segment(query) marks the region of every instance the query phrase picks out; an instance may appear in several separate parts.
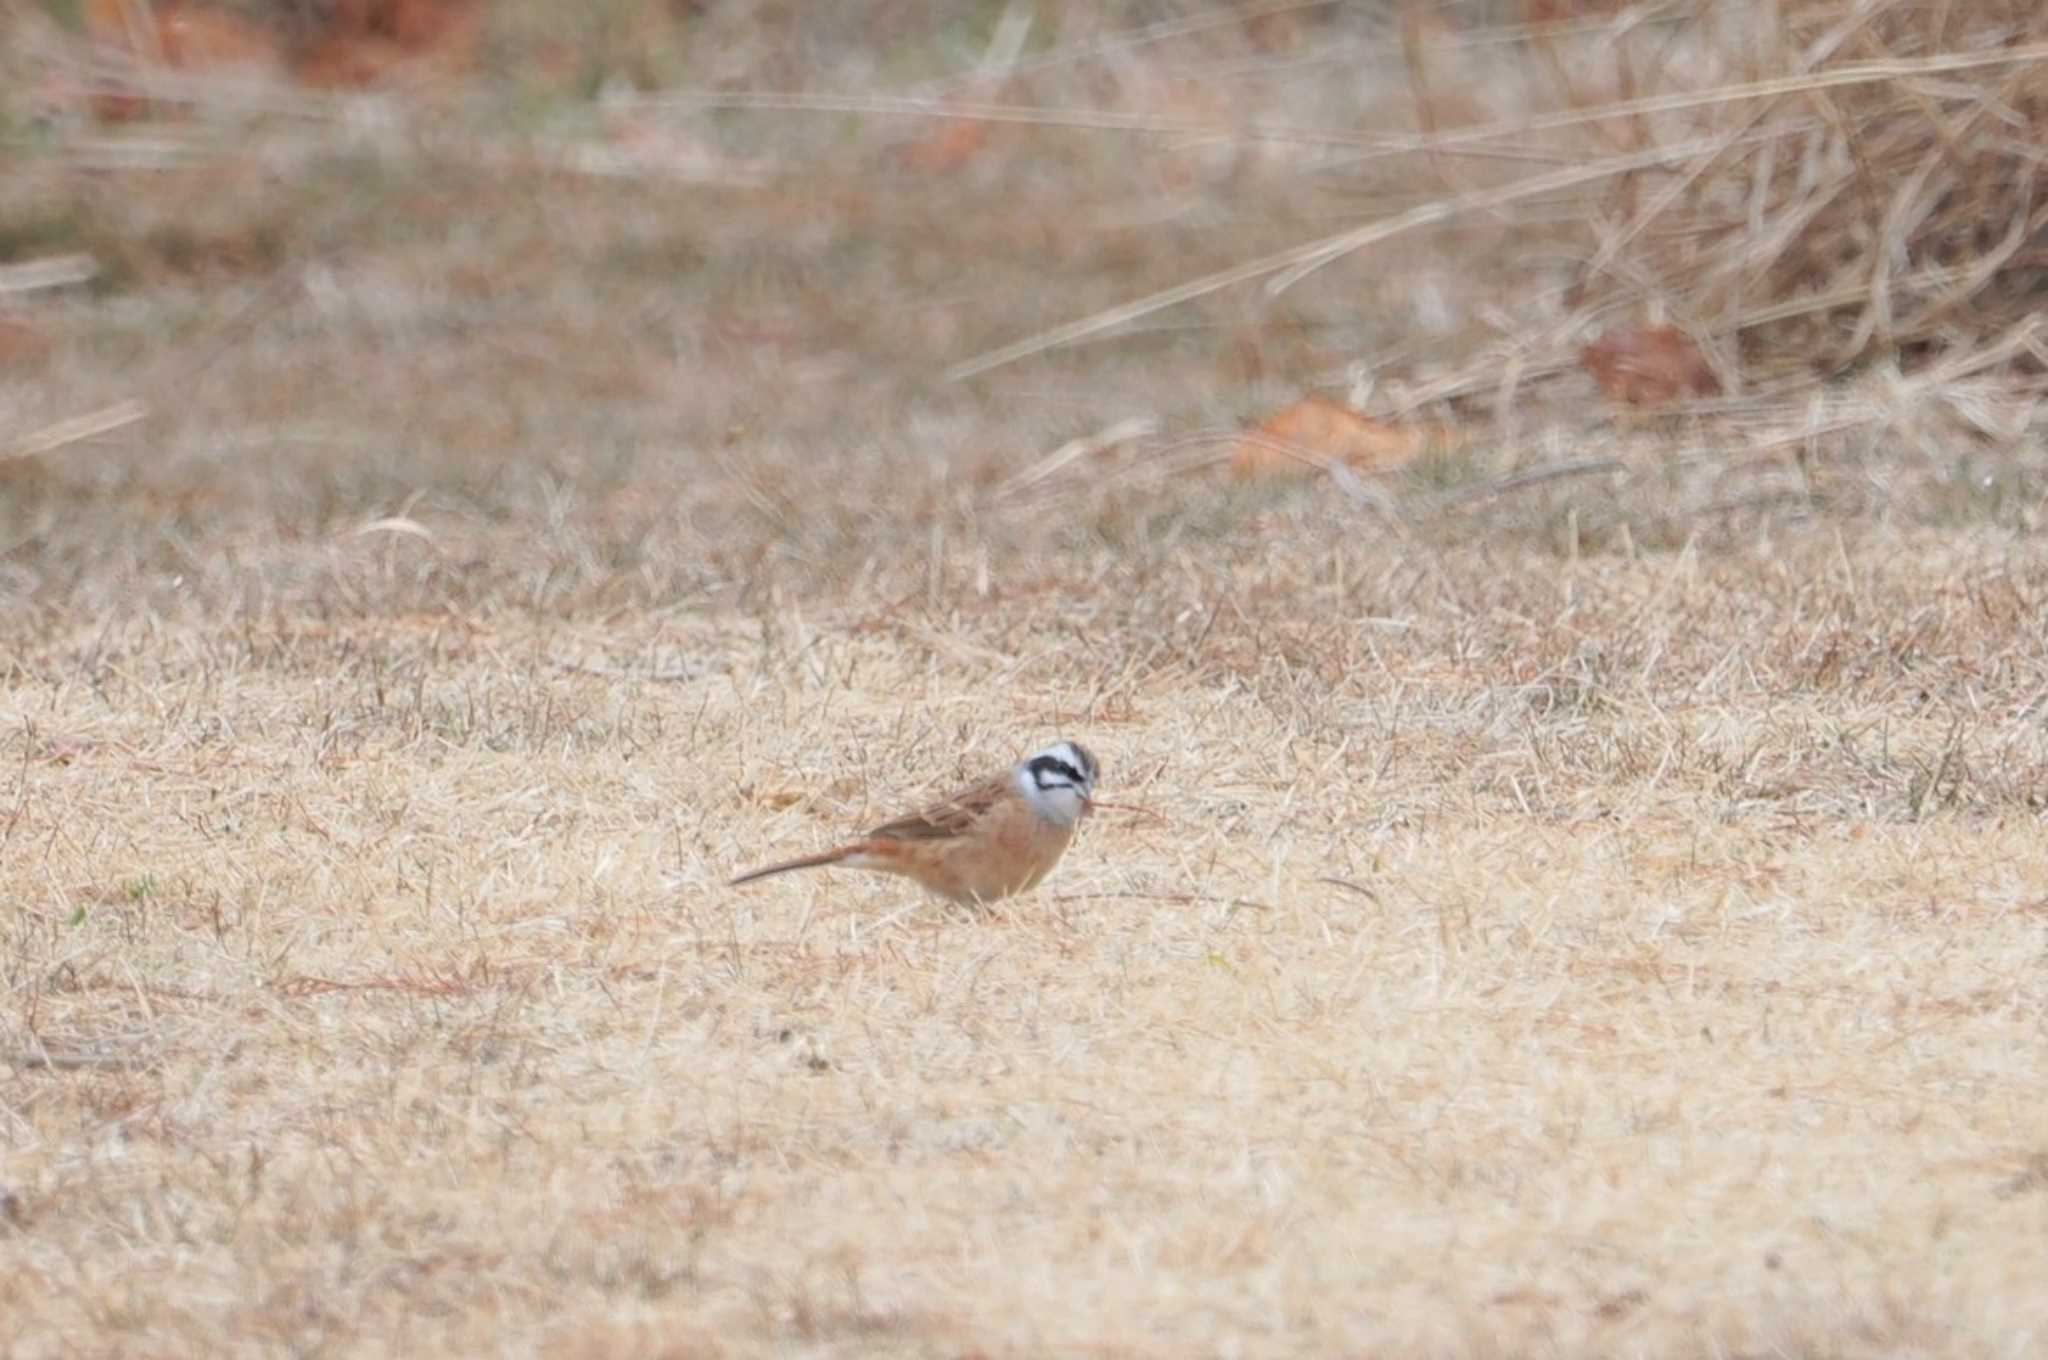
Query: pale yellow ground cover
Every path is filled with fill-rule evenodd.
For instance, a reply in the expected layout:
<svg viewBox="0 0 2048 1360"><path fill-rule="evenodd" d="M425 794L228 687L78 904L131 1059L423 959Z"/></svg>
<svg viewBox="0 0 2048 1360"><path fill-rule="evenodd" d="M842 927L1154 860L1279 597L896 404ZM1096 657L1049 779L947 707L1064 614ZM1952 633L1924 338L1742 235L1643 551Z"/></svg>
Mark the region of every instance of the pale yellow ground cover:
<svg viewBox="0 0 2048 1360"><path fill-rule="evenodd" d="M45 638L0 682L0 1131L0 1326L11 1354L780 1354L2023 1355L2046 1329L2048 891L2038 550L2003 538L1812 534L1751 551L1584 559L1319 543L1313 519L1285 542L1235 541L1178 562L896 604L620 612L598 622L154 615ZM1098 751L1110 800L1045 888L979 920L861 874L800 875L729 891L735 868L819 845L1059 732Z"/></svg>

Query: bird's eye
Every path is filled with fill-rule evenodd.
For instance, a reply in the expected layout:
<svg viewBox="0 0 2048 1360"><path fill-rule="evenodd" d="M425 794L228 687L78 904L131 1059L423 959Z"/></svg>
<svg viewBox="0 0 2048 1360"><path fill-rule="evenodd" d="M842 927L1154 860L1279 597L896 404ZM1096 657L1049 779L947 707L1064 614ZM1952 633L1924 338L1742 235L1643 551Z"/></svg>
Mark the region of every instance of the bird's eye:
<svg viewBox="0 0 2048 1360"><path fill-rule="evenodd" d="M1059 782L1078 784L1085 782L1082 774L1072 765L1056 757L1047 756L1034 763L1034 768L1040 788L1050 787ZM1062 776L1059 780L1048 781L1048 775Z"/></svg>

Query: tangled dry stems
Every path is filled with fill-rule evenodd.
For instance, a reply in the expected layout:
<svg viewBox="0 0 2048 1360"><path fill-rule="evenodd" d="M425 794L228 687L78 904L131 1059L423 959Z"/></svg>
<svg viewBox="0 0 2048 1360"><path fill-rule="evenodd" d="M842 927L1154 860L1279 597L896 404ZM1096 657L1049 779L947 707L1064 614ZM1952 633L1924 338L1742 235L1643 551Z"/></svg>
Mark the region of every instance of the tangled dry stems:
<svg viewBox="0 0 2048 1360"><path fill-rule="evenodd" d="M1617 152L1695 138L1710 145L1653 173L1619 176L1590 207L1596 251L1585 267L1585 300L1595 311L1654 304L1707 342L1732 381L1754 385L1786 373L1811 382L1875 360L1913 367L1991 345L2033 317L2042 287L2041 233L2048 216L2037 183L2046 120L2040 71L2048 56L2048 24L2035 6L1989 3L1932 8L1899 3L1793 3L1751 13L1741 7L1702 6L1683 12L1677 32L1654 23L1622 27L1591 41L1599 51L1607 85L1617 104L1585 103L1589 129ZM2036 341L2006 361L2038 378L2042 355Z"/></svg>

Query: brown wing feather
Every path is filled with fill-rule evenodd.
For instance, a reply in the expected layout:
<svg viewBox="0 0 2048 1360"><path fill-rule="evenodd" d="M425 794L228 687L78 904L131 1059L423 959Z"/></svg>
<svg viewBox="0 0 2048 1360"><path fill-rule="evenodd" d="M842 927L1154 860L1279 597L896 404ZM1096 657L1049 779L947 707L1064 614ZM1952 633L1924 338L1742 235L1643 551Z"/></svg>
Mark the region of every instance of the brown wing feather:
<svg viewBox="0 0 2048 1360"><path fill-rule="evenodd" d="M964 834L1005 792L1007 774L999 774L917 812L892 820L874 828L867 833L867 839L904 840L908 841L950 839Z"/></svg>

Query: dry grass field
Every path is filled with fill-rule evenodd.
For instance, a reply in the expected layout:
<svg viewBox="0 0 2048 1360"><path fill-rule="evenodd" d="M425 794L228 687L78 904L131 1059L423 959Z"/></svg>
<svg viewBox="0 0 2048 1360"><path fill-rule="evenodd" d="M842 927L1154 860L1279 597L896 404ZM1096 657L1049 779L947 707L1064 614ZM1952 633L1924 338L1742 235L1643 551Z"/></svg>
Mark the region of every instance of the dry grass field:
<svg viewBox="0 0 2048 1360"><path fill-rule="evenodd" d="M1290 148L1024 124L951 162L924 122L819 110L700 110L481 81L443 104L291 93L114 125L12 110L0 262L82 253L100 272L0 312L0 558L0 1351L9 1356L850 1356L2027 1357L2048 1344L2048 570L2039 428L1958 431L1956 390L1845 383L1799 441L1756 436L1758 407L1618 425L1567 375L1450 452L1370 483L1238 484L1215 466L1237 424L1359 355L1406 354L1487 322L1483 296L1553 243L1464 219L1255 305L1229 293L959 382L946 366L1102 308L1328 232L1360 208ZM977 917L857 872L724 881L887 817L1060 734L1097 751L1108 801L1045 887ZM1197 26L1185 6L1174 39L1034 68L1101 103L1208 116L1203 98L1297 124L1395 117L1401 79L1351 80L1393 41L1367 12L1280 37ZM831 87L926 88L1020 7L980 7L966 34L883 5L878 34L826 34L801 75ZM682 88L730 52L759 88L799 82L716 5L707 42L666 53L633 27L579 30L569 65ZM508 1L483 50L504 57L539 11ZM60 39L16 15L13 75Z"/></svg>

